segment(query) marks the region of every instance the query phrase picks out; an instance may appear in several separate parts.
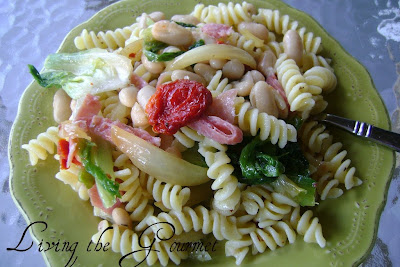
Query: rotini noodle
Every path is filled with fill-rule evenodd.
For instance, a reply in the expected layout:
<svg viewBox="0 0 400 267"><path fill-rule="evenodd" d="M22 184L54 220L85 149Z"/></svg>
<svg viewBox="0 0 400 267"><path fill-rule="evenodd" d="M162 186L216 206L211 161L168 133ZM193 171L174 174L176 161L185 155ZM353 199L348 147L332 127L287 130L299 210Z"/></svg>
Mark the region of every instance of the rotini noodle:
<svg viewBox="0 0 400 267"><path fill-rule="evenodd" d="M287 124L285 121L277 119L277 118L266 113L260 112L256 108L252 108L250 103L246 101L246 102L239 103L235 106L238 123L239 128L243 130L244 132L249 133L253 136L255 136L260 132L260 139L263 140L270 138L272 144L278 143L279 147L283 148L287 143L288 141L292 142L296 142L297 138L297 132L293 125Z"/></svg>
<svg viewBox="0 0 400 267"><path fill-rule="evenodd" d="M74 42L76 47L80 50L95 48L109 48L114 50L120 47L125 47L125 42L131 35L134 30L139 26L135 23L129 26L122 28L118 28L112 31L111 30L104 32L101 31L97 33L93 31L88 32L85 28L79 36L75 37Z"/></svg>
<svg viewBox="0 0 400 267"><path fill-rule="evenodd" d="M51 126L44 132L39 134L36 139L30 140L28 144L24 144L20 147L28 151L29 155L30 164L33 166L37 164L38 160L45 160L49 154L54 154L54 148L57 144L60 139L58 131L58 127Z"/></svg>
<svg viewBox="0 0 400 267"><path fill-rule="evenodd" d="M150 250L142 249L145 247L150 247L154 238L157 238L152 235L139 235L131 230L115 224L110 227L109 222L105 220L99 223L99 231L92 236L92 242L96 243L100 241L103 245L107 243L111 245L112 251L119 253L124 256L132 252L130 259L131 258L138 262L146 261L147 265L151 266L152 265L159 261L161 265L166 266L170 260L179 265L182 259L188 258L188 253L186 252L171 251L171 246L170 242L166 241L154 242L152 249ZM113 228L106 230L109 227Z"/></svg>
<svg viewBox="0 0 400 267"><path fill-rule="evenodd" d="M200 205L195 208L183 207L182 211L171 210L169 213L162 212L156 216L152 216L147 219L147 225L154 225L150 227L154 233L157 233L161 226L156 223L163 222L167 222L173 225L175 229L175 234L179 235L184 232L195 231L200 231L204 234L214 233L213 234L217 240L230 240L239 239L241 235L238 230L236 219L234 216L224 216L213 210L209 210L203 206ZM168 229L163 228L162 237L171 236L173 232L168 232Z"/></svg>
<svg viewBox="0 0 400 267"><path fill-rule="evenodd" d="M313 218L313 213L311 210L307 210L303 215L300 215L300 207L296 207L290 215L290 222L291 226L295 229L297 233L304 236L304 241L308 243L317 243L321 247L325 247L326 241L322 233L322 228L318 218L316 217Z"/></svg>
<svg viewBox="0 0 400 267"><path fill-rule="evenodd" d="M89 198L88 190L85 185L78 180L78 176L81 169L81 168L77 166L77 165L72 163L70 167L71 168L60 170L54 177L66 184L70 185L73 190L78 193L79 197L83 200L88 200Z"/></svg>
<svg viewBox="0 0 400 267"><path fill-rule="evenodd" d="M312 98L309 87L306 82L298 67L293 59L289 59L286 54L282 54L278 59L275 65L277 72L278 79L285 91L290 107L290 111L308 111L312 109L315 104L315 102Z"/></svg>
<svg viewBox="0 0 400 267"><path fill-rule="evenodd" d="M194 12L190 13L202 22L207 23L217 23L224 24L232 26L237 25L241 22L245 21L247 22L251 21L252 12L253 6L245 2L235 4L231 2L227 4L219 3L217 7L212 5L206 6L203 4L197 4L194 8Z"/></svg>

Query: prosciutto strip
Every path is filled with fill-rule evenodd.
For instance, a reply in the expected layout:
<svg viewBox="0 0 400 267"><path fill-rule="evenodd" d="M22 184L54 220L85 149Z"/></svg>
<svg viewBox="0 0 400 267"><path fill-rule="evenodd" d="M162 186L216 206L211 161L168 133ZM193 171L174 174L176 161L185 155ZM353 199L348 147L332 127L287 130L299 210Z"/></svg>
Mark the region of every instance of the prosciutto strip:
<svg viewBox="0 0 400 267"><path fill-rule="evenodd" d="M141 138L149 142L158 147L159 147L161 143L161 139L159 137L155 137L151 136L148 132L142 129L138 128L134 128L122 123L118 121L114 121L110 119L99 116L94 116L90 122L89 126L89 130L91 133L101 137L106 140L112 142L111 135L111 129L113 125L114 125Z"/></svg>
<svg viewBox="0 0 400 267"><path fill-rule="evenodd" d="M219 143L224 144L233 145L239 143L243 140L243 133L238 127L219 117L215 116L204 116L199 119L188 124L190 127L195 130L199 133Z"/></svg>
<svg viewBox="0 0 400 267"><path fill-rule="evenodd" d="M88 192L92 206L100 208L102 210L109 215L111 215L114 209L122 206L122 202L121 202L118 197L116 200L116 202L112 207L108 208L105 208L99 195L98 192L96 184L95 183L88 191Z"/></svg>
<svg viewBox="0 0 400 267"><path fill-rule="evenodd" d="M275 89L276 89L283 98L285 101L290 111L290 106L287 99L286 94L282 86L275 75L276 74L273 74L268 76L266 82Z"/></svg>
<svg viewBox="0 0 400 267"><path fill-rule="evenodd" d="M143 88L145 86L149 84L140 76L135 73L132 73L130 80L131 83L139 89Z"/></svg>
<svg viewBox="0 0 400 267"><path fill-rule="evenodd" d="M214 97L212 105L207 109L207 114L216 116L228 122L233 124L234 123L235 115L235 109L234 105L235 103L235 99L237 95L237 90L234 89L223 92L215 98Z"/></svg>
<svg viewBox="0 0 400 267"><path fill-rule="evenodd" d="M83 101L79 106L74 112L72 119L73 122L77 121L91 119L91 118L99 113L101 109L101 104L99 100L100 99L98 96L94 96L89 94L87 94Z"/></svg>
<svg viewBox="0 0 400 267"><path fill-rule="evenodd" d="M206 23L201 29L202 32L213 38L217 40L220 39L221 39L228 37L232 32L232 27L228 26L229 25L210 23Z"/></svg>

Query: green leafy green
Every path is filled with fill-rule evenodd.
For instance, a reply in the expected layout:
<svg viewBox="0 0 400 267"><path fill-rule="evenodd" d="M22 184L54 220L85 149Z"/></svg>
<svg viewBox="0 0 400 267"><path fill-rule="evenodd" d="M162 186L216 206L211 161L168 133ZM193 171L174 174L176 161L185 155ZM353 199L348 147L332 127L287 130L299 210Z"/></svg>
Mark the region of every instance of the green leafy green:
<svg viewBox="0 0 400 267"><path fill-rule="evenodd" d="M176 21L172 21L179 25L183 27L192 28L197 28L197 26L192 24L186 23Z"/></svg>
<svg viewBox="0 0 400 267"><path fill-rule="evenodd" d="M95 182L97 186L97 190L105 208L108 208L115 204L116 200L116 197L121 197L119 190L119 184L113 180L109 178L109 174L107 174L94 162L92 154L96 155L92 152L92 148L96 146L96 144L92 142L85 140L79 144L79 151L81 160L84 167L87 172L95 178Z"/></svg>
<svg viewBox="0 0 400 267"><path fill-rule="evenodd" d="M203 156L198 152L198 146L197 144L193 147L188 149L183 152L182 153L182 159L183 159L193 164L203 167L208 167Z"/></svg>
<svg viewBox="0 0 400 267"><path fill-rule="evenodd" d="M95 182L95 178L90 174L84 168L79 172L78 177L78 181L84 184L86 188L90 189L94 184Z"/></svg>
<svg viewBox="0 0 400 267"><path fill-rule="evenodd" d="M148 60L152 62L160 62L169 61L180 55L184 53L184 51L170 52L166 52L161 54L157 54L147 50L144 50L144 53Z"/></svg>
<svg viewBox="0 0 400 267"><path fill-rule="evenodd" d="M247 136L241 144L229 148L227 154L231 159L231 163L235 169L234 174L240 182L248 184L257 184L268 183L278 192L288 196L303 206L315 206L315 181L309 177L309 164L302 152L298 143L288 143L284 148L280 148L276 145L272 145L269 140L261 141L258 136L250 140Z"/></svg>
<svg viewBox="0 0 400 267"><path fill-rule="evenodd" d="M127 86L130 82L130 76L133 69L132 65L129 59L123 56L114 53L110 53L103 49L96 48L74 53L61 53L51 54L47 57L44 65L45 71L40 74L34 66L28 65L30 72L35 80L42 86L46 88L52 87L61 88L73 99L77 99L90 93L94 95L99 93L118 89Z"/></svg>
<svg viewBox="0 0 400 267"><path fill-rule="evenodd" d="M297 130L299 130L301 127L304 121L299 117L295 116L294 117L288 118L286 121L286 123L293 125L296 129Z"/></svg>
<svg viewBox="0 0 400 267"><path fill-rule="evenodd" d="M149 41L145 41L144 44L144 49L153 53L157 53L158 52L162 49L167 47L168 45L168 44L155 40L151 40Z"/></svg>
<svg viewBox="0 0 400 267"><path fill-rule="evenodd" d="M189 50L205 45L205 41L202 39L201 39L197 41L192 45L187 49Z"/></svg>

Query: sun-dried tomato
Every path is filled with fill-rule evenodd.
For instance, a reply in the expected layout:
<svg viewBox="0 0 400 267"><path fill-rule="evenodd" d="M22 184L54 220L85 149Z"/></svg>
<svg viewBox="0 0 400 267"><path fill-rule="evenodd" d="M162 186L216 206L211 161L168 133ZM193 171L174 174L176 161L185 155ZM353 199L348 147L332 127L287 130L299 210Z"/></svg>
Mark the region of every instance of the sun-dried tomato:
<svg viewBox="0 0 400 267"><path fill-rule="evenodd" d="M146 107L146 112L148 116L150 125L151 124L155 132L169 134L171 135L175 133L182 127L201 116L204 112L212 103L212 96L209 90L202 84L198 82L185 79L181 79L173 82L164 84L158 87L155 94L150 99Z"/></svg>

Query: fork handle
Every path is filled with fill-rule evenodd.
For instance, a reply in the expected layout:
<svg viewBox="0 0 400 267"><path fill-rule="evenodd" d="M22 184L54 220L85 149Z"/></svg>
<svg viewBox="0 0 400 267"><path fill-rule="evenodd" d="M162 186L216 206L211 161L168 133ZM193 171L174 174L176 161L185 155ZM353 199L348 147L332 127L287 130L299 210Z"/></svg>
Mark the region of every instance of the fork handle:
<svg viewBox="0 0 400 267"><path fill-rule="evenodd" d="M400 152L400 134L392 132L376 127L364 122L356 121L334 115L328 113L322 121L332 124L352 133L358 136L364 137L368 139L391 148L399 152Z"/></svg>

